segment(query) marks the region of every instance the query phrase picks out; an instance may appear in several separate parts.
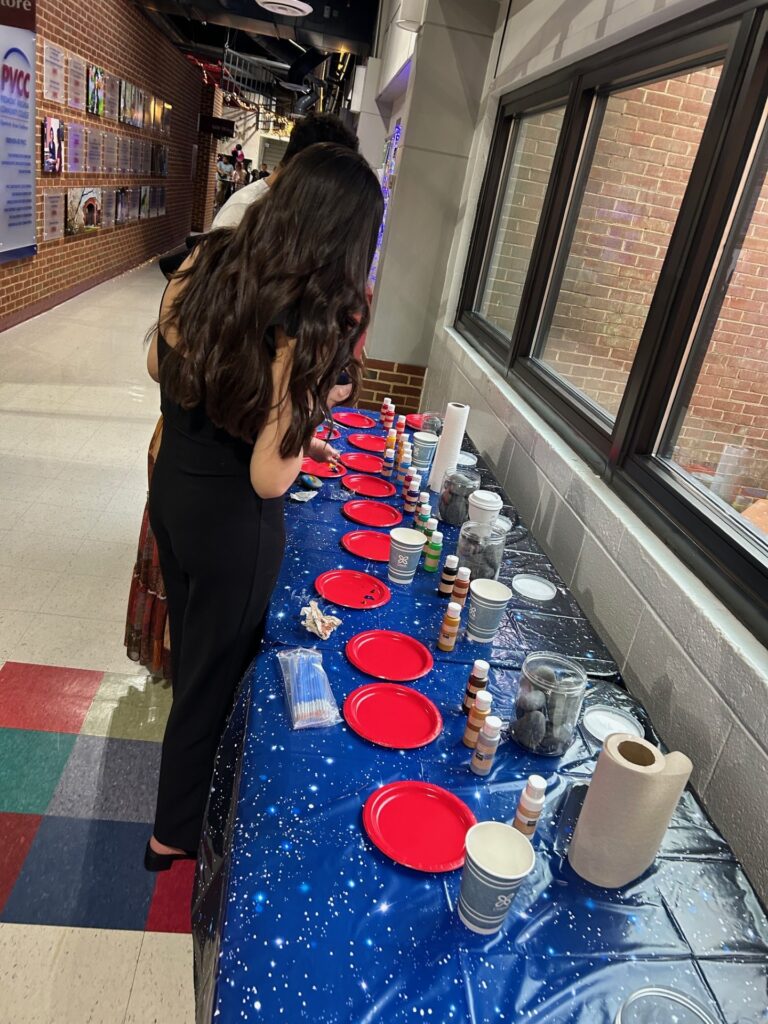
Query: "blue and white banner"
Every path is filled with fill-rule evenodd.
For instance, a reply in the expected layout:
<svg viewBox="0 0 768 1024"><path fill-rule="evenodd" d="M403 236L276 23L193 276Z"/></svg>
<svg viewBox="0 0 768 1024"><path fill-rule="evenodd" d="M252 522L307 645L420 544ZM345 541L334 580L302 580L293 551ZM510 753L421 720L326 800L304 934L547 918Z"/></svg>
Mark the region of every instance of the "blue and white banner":
<svg viewBox="0 0 768 1024"><path fill-rule="evenodd" d="M0 56L2 60L0 75L0 262L32 256L37 252L35 190L38 141L35 119L35 0L0 0Z"/></svg>

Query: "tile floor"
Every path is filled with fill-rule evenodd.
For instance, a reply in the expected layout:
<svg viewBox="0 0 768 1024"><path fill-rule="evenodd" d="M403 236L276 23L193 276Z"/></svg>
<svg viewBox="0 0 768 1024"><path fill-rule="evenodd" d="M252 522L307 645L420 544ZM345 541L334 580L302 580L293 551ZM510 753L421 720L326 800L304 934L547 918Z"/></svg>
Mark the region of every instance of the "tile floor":
<svg viewBox="0 0 768 1024"><path fill-rule="evenodd" d="M0 335L0 994L0 1024L190 1024L194 1021L189 910L193 865L182 864L156 877L143 872L141 857L153 815L160 742L170 699L169 691L127 660L122 643L126 599L146 489L146 451L158 414L158 392L144 370L143 336L156 316L164 281L152 264L111 281Z"/></svg>

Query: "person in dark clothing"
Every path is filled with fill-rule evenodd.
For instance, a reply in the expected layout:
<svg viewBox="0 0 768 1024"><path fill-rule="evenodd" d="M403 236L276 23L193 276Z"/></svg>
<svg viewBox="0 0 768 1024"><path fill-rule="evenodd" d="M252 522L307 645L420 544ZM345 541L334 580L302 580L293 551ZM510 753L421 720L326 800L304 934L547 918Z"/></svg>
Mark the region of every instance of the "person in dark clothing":
<svg viewBox="0 0 768 1024"><path fill-rule="evenodd" d="M369 320L366 281L376 244L383 206L378 180L362 156L332 143L308 147L285 169L263 200L251 205L238 227L216 231L202 239L166 288L148 356L148 372L160 382L164 432L151 481L149 510L167 593L172 661L173 701L164 737L154 831L144 855L148 870L164 870L176 859L196 856L217 745L239 680L258 650L265 612L280 568L284 541L282 496L299 473L304 449L328 411L329 394L344 370L357 387L361 368L353 356Z"/></svg>

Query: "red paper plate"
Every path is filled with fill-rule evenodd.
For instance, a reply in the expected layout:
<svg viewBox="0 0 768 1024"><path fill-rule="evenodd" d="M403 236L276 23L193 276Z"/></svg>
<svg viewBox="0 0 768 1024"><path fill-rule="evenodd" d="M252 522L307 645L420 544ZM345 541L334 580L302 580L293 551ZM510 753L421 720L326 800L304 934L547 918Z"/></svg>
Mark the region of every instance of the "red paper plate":
<svg viewBox="0 0 768 1024"><path fill-rule="evenodd" d="M341 539L342 546L348 551L353 554L371 561L388 562L390 551L390 538L388 534L370 531L359 530L346 533Z"/></svg>
<svg viewBox="0 0 768 1024"><path fill-rule="evenodd" d="M359 412L340 411L332 414L334 421L344 426L359 429L369 429L375 425L375 420L372 418Z"/></svg>
<svg viewBox="0 0 768 1024"><path fill-rule="evenodd" d="M436 705L420 692L411 687L387 682L363 685L352 692L344 702L343 713L348 724L358 735L380 746L397 749L411 749L424 746L433 741L442 731L442 717Z"/></svg>
<svg viewBox="0 0 768 1024"><path fill-rule="evenodd" d="M320 425L315 432L316 436L322 440L328 440L332 441L340 438L341 433L335 426L329 431L329 427L326 425Z"/></svg>
<svg viewBox="0 0 768 1024"><path fill-rule="evenodd" d="M352 446L367 452L382 454L386 451L386 438L378 435L364 434L355 433L348 435L347 440Z"/></svg>
<svg viewBox="0 0 768 1024"><path fill-rule="evenodd" d="M373 474L380 473L383 466L383 460L379 457L375 455L362 452L352 452L341 454L340 459L344 466L350 469Z"/></svg>
<svg viewBox="0 0 768 1024"><path fill-rule="evenodd" d="M414 638L402 633L385 630L369 630L356 635L348 641L345 648L347 656L355 667L374 678L402 682L414 680L426 675L433 668L433 658L430 652L424 645Z"/></svg>
<svg viewBox="0 0 768 1024"><path fill-rule="evenodd" d="M407 867L426 872L446 872L463 866L466 833L476 822L476 818L468 806L452 793L434 784L411 781L398 781L384 786L374 792L365 803L363 811L363 822L365 830L371 840L386 856Z"/></svg>
<svg viewBox="0 0 768 1024"><path fill-rule="evenodd" d="M387 527L391 528L402 522L403 516L396 508L374 501L353 499L345 503L342 507L342 513L353 521L369 527Z"/></svg>
<svg viewBox="0 0 768 1024"><path fill-rule="evenodd" d="M318 461L308 457L303 459L301 467L302 472L314 475L323 478L330 478L337 479L344 475L345 469L334 467L330 463Z"/></svg>
<svg viewBox="0 0 768 1024"><path fill-rule="evenodd" d="M413 430L418 431L422 429L424 415L420 414L410 414L406 416L406 425Z"/></svg>
<svg viewBox="0 0 768 1024"><path fill-rule="evenodd" d="M327 600L339 606L357 609L370 609L377 608L387 603L391 598L391 592L387 585L375 577L359 571L343 569L334 569L321 574L315 581L315 587L318 593Z"/></svg>
<svg viewBox="0 0 768 1024"><path fill-rule="evenodd" d="M384 479L359 473L347 473L342 480L343 485L355 493L372 498L386 498L394 496L396 492L395 485Z"/></svg>

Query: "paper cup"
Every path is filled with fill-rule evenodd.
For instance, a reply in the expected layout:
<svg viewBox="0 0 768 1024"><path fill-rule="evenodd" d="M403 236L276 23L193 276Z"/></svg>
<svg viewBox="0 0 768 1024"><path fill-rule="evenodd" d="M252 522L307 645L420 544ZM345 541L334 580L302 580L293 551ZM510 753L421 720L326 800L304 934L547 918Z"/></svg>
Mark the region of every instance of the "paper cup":
<svg viewBox="0 0 768 1024"><path fill-rule="evenodd" d="M535 865L535 852L528 838L509 825L501 822L488 821L478 823L468 830L465 841L465 863L462 875L458 911L462 923L473 932L486 935L495 934L501 927L522 881L529 875Z"/></svg>
<svg viewBox="0 0 768 1024"><path fill-rule="evenodd" d="M434 433L426 431L420 431L413 434L412 451L412 464L421 469L425 469L430 467L432 462L438 441L438 436Z"/></svg>
<svg viewBox="0 0 768 1024"><path fill-rule="evenodd" d="M480 578L472 581L470 585L470 603L466 636L468 640L481 643L490 643L497 633L512 595L510 588L496 580Z"/></svg>
<svg viewBox="0 0 768 1024"><path fill-rule="evenodd" d="M404 527L396 527L390 531L391 542L388 575L389 580L398 584L410 584L414 578L424 546L426 538L422 532Z"/></svg>

